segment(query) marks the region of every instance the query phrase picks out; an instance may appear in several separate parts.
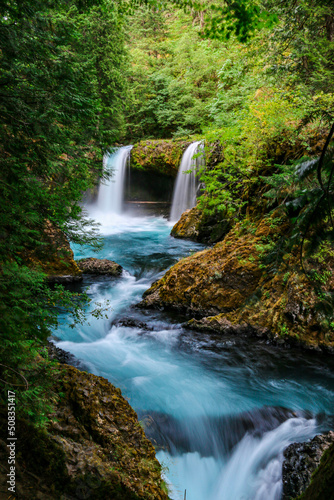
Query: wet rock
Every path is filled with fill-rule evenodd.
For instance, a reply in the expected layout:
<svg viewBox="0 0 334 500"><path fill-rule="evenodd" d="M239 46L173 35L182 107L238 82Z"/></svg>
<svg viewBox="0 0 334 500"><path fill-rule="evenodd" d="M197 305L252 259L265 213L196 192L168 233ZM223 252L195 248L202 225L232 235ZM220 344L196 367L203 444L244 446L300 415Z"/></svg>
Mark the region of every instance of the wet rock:
<svg viewBox="0 0 334 500"><path fill-rule="evenodd" d="M304 493L301 495L299 500L334 500L334 444L331 444L327 450L326 449L321 459L320 464L312 476L310 484Z"/></svg>
<svg viewBox="0 0 334 500"><path fill-rule="evenodd" d="M310 483L312 475L319 465L324 452L334 443L334 432L331 431L325 434L316 436L309 442L305 443L294 443L287 447L284 452L283 473L283 500L290 500L296 498L306 490ZM318 497L323 498L329 499L329 497ZM332 477L334 476L333 472Z"/></svg>
<svg viewBox="0 0 334 500"><path fill-rule="evenodd" d="M274 429L288 419L298 417L297 413L282 407L271 407L267 406L233 415L189 417L185 419L176 418L166 413L152 412L142 412L139 416L144 425L146 434L157 447L169 451L173 456L182 453L192 453L196 452L205 457L216 456L227 456L246 434L261 437L264 433Z"/></svg>
<svg viewBox="0 0 334 500"><path fill-rule="evenodd" d="M139 320L132 318L122 318L124 319L119 319L112 322L112 325L124 327L138 328L144 330L149 330L153 329L151 328L145 323Z"/></svg>
<svg viewBox="0 0 334 500"><path fill-rule="evenodd" d="M56 361L62 364L65 364L73 366L79 369L86 369L84 363L77 358L71 353L64 350L58 347L52 342L49 341L47 344L47 348L49 356L49 359Z"/></svg>
<svg viewBox="0 0 334 500"><path fill-rule="evenodd" d="M171 235L177 238L186 239L190 239L194 241L198 241L199 237L199 227L202 217L201 213L197 207L193 208L185 211L182 215L180 219L173 227L171 231Z"/></svg>
<svg viewBox="0 0 334 500"><path fill-rule="evenodd" d="M283 233L289 230L289 221L282 215L273 215L254 222L236 224L224 239L213 247L202 251L181 260L167 271L165 275L145 292L138 307L179 311L194 318L189 325L194 329L260 337L285 347L294 346L330 353L334 353L334 331L330 324L330 314L327 318L321 311L319 306L319 298L314 287L300 267L300 260L297 254L287 254L277 269L263 263ZM322 289L329 294L334 293L334 258L330 252L324 253L318 263L314 258L313 266L319 274L326 272L329 277Z"/></svg>
<svg viewBox="0 0 334 500"><path fill-rule="evenodd" d="M122 266L111 260L105 259L99 259L90 257L77 261L77 264L81 271L85 274L106 275L110 276L117 277L121 275L123 270Z"/></svg>
<svg viewBox="0 0 334 500"><path fill-rule="evenodd" d="M79 282L83 279L81 274L79 275L56 275L48 276L48 282L51 284L65 284Z"/></svg>
<svg viewBox="0 0 334 500"><path fill-rule="evenodd" d="M191 141L179 140L147 140L141 141L135 144L131 152L131 168L154 172L170 176L176 178L183 153L189 145Z"/></svg>

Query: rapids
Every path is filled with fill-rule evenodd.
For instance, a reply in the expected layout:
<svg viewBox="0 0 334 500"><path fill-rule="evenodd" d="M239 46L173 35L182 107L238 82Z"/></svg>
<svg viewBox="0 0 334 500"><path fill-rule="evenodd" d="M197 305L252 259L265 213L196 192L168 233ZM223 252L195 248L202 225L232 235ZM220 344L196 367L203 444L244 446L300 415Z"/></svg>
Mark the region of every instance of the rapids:
<svg viewBox="0 0 334 500"><path fill-rule="evenodd" d="M54 340L59 347L74 354L90 372L107 378L122 391L138 414L149 436L156 445L158 459L162 462L172 500L183 500L185 491L187 500L280 500L282 488L281 472L284 448L294 441L304 441L333 426L332 416L334 405L334 371L333 360L316 354L275 348L262 341L194 332L182 327L185 318L162 311L143 310L135 307L145 290L179 259L204 247L198 244L170 237L171 222L155 215L107 212L98 203L88 207L90 215L100 221L105 244L97 257L112 259L124 267L123 277L115 280L109 278L86 276L82 284L72 285L85 290L92 299L91 311L94 307L93 303L109 300L110 306L106 319L89 318L89 322L72 329L67 315L61 316L61 327L56 331ZM75 259L92 256L90 249L74 246Z"/></svg>

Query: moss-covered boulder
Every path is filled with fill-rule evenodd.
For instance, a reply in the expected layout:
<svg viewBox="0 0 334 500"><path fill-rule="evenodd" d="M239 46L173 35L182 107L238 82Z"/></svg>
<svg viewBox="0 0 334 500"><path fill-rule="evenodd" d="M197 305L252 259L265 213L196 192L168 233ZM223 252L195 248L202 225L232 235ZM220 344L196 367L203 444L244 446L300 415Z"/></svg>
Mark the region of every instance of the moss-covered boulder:
<svg viewBox="0 0 334 500"><path fill-rule="evenodd" d="M180 219L172 228L171 235L177 238L186 239L190 239L194 241L200 241L200 224L202 217L200 210L196 207L185 211L182 215Z"/></svg>
<svg viewBox="0 0 334 500"><path fill-rule="evenodd" d="M40 430L28 423L21 421L17 423L19 448L17 458L17 494L15 498L27 500L90 498L97 500L169 500L161 476L161 467L155 457L154 447L146 437L135 412L123 397L120 390L116 388L105 379L78 370L65 364L60 369L57 385L60 398L47 430ZM2 466L0 472L0 484L4 483L8 471L7 454L0 446L0 457Z"/></svg>
<svg viewBox="0 0 334 500"><path fill-rule="evenodd" d="M131 167L135 169L150 171L155 172L172 177L176 177L183 153L190 143L190 141L180 140L146 140L136 143L131 151Z"/></svg>
<svg viewBox="0 0 334 500"><path fill-rule="evenodd" d="M208 249L181 260L145 293L140 307L166 308L180 310L192 316L190 327L218 331L222 333L240 332L270 337L279 343L293 343L317 349L322 348L334 353L334 337L333 324L321 307L321 298L308 278L302 271L297 252L286 254L282 262L276 263L274 255L272 265L265 263L282 234L289 229L289 222L282 217L273 216L261 219L256 223L249 221L236 225L228 234L223 241ZM318 257L313 258L312 263L322 281L323 291L334 293L334 253L330 248L320 248Z"/></svg>
<svg viewBox="0 0 334 500"><path fill-rule="evenodd" d="M76 263L83 274L104 275L115 277L121 276L123 270L122 266L111 260L107 259L99 259L91 257L87 258L81 259Z"/></svg>
<svg viewBox="0 0 334 500"><path fill-rule="evenodd" d="M229 221L218 221L216 217L207 215L197 206L185 211L177 223L172 227L171 235L176 238L187 239L198 242L211 244L222 240L231 228L231 225Z"/></svg>
<svg viewBox="0 0 334 500"><path fill-rule="evenodd" d="M77 264L74 260L74 256L69 243L64 233L50 222L46 220L44 230L44 236L40 246L31 251L27 250L23 257L27 265L32 268L41 270L48 275L50 281L62 282L73 281L82 279L82 273Z"/></svg>

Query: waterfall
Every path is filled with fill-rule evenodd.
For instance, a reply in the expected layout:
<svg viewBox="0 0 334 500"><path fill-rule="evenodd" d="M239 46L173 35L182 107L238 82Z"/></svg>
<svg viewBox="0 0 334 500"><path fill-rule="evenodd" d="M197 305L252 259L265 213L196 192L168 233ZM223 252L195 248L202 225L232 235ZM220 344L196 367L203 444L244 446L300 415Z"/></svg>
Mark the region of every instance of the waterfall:
<svg viewBox="0 0 334 500"><path fill-rule="evenodd" d="M124 193L124 185L126 169L130 159L130 153L133 146L125 146L118 149L113 153L105 153L103 160L103 167L105 171L107 169L112 171L112 175L107 182L101 182L99 187L98 196L96 204L96 209L102 212L119 214L122 212L122 208Z"/></svg>
<svg viewBox="0 0 334 500"><path fill-rule="evenodd" d="M192 208L196 205L196 197L198 185L196 178L196 170L198 165L202 162L202 158L193 158L203 146L201 141L196 141L189 145L182 157L181 164L178 172L174 189L170 219L172 221L177 221L185 210ZM184 173L187 171L192 171L189 173Z"/></svg>

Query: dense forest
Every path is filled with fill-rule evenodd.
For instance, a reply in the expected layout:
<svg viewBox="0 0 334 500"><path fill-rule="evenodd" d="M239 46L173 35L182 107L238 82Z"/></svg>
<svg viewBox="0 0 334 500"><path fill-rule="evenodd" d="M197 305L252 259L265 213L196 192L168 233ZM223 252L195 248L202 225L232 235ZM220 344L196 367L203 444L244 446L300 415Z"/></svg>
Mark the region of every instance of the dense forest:
<svg viewBox="0 0 334 500"><path fill-rule="evenodd" d="M112 174L102 171L102 156L110 147L161 140L173 143L203 141L207 166L200 171L201 192L195 211L198 241L210 245L223 241L232 248L248 244L249 252L238 258L246 271L256 260L261 274L259 288L242 311L227 310L227 321L251 323L261 317L261 309L276 311L271 330L279 337L320 344L327 353L334 350L334 159L334 7L331 0L238 0L231 2L88 0L1 0L0 43L0 111L1 115L0 240L1 421L7 420L7 393L15 388L17 416L23 427L45 433L62 393L54 382L62 373L58 363L50 358L46 341L57 329L60 314L71 314L73 329L94 317L104 317L109 304L89 305L89 295L47 280L69 259L71 245L81 244L97 250L103 245L98 226L82 206L82 195ZM295 321L296 310L286 313L285 287L289 287L306 310L304 323ZM159 285L166 305L170 300L167 275L166 281ZM103 491L98 498L165 498L157 496L114 497ZM212 259L223 259L225 254L216 253ZM79 272L74 262L69 274ZM223 279L216 270L213 280Z"/></svg>

